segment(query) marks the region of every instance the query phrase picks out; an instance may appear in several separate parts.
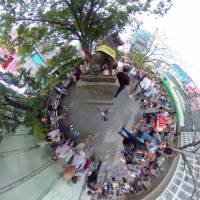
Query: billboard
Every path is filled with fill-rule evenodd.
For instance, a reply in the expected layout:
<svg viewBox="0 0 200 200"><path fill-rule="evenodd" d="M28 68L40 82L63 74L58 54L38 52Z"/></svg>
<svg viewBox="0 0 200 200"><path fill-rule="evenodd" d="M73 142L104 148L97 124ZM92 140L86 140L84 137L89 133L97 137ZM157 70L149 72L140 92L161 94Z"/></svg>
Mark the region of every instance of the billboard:
<svg viewBox="0 0 200 200"><path fill-rule="evenodd" d="M191 82L185 85L184 88L186 89L188 93L193 94L200 94L200 92L196 85L192 80Z"/></svg>
<svg viewBox="0 0 200 200"><path fill-rule="evenodd" d="M40 54L36 52L32 54L31 57L35 64L40 65L46 64L45 63L43 59L40 55Z"/></svg>
<svg viewBox="0 0 200 200"><path fill-rule="evenodd" d="M192 112L200 110L200 92L198 88L194 82L188 74L181 69L178 65L174 64L170 67L169 71L176 79L181 84L183 89L185 93L188 97L190 102Z"/></svg>
<svg viewBox="0 0 200 200"><path fill-rule="evenodd" d="M182 85L185 85L191 82L192 80L189 75L178 66L179 65L174 64L172 65L171 66L169 70L176 79L180 82L181 82Z"/></svg>
<svg viewBox="0 0 200 200"><path fill-rule="evenodd" d="M2 69L7 70L7 68L8 68L10 64L14 59L13 55L10 55L12 54L5 49L1 48L0 49L0 65Z"/></svg>
<svg viewBox="0 0 200 200"><path fill-rule="evenodd" d="M195 111L199 111L200 109L200 96L198 96L196 97L190 98L190 100L191 108L193 112Z"/></svg>

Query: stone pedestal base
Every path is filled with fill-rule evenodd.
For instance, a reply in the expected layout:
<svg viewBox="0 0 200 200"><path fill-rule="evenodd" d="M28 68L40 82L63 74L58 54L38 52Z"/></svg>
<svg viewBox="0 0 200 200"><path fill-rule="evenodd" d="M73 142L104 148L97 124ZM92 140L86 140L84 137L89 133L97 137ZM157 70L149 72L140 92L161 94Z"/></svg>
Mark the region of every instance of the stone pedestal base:
<svg viewBox="0 0 200 200"><path fill-rule="evenodd" d="M98 104L112 104L112 102L113 98L117 91L119 87L119 84L117 79L116 76L107 76L101 75L95 76L89 75L85 75L84 77L83 75L77 84L77 91L79 91L83 98L84 95L84 99L85 103Z"/></svg>
<svg viewBox="0 0 200 200"><path fill-rule="evenodd" d="M82 81L91 82L108 82L115 83L116 79L116 76L100 75L82 75L84 76L80 76L80 78Z"/></svg>

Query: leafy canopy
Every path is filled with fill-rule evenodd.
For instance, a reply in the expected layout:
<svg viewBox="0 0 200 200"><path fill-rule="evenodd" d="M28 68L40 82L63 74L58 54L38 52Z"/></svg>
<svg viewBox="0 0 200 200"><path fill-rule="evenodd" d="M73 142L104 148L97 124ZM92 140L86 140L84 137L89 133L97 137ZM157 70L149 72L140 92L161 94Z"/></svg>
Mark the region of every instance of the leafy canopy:
<svg viewBox="0 0 200 200"><path fill-rule="evenodd" d="M72 40L78 40L87 56L90 54L94 43L112 31L117 30L121 31L128 23L132 23L133 17L144 12L162 16L167 13L171 6L172 5L171 0L160 0L156 1L152 0L104 0L22 0L2 0L0 7L1 11L0 20L0 25L2 33L0 39L0 44L9 47L15 45L19 46L19 52L21 55L25 55L33 50L39 45L42 45L50 43L57 47L65 45ZM17 36L13 41L10 37L10 31L17 28Z"/></svg>

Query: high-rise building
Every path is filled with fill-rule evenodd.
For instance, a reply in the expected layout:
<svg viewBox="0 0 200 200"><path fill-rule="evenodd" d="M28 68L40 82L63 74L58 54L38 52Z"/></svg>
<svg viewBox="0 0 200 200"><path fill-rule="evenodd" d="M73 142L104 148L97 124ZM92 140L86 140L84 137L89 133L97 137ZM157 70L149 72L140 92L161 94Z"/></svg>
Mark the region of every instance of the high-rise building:
<svg viewBox="0 0 200 200"><path fill-rule="evenodd" d="M134 31L132 35L131 41L131 45L130 52L134 53L139 52L143 52L147 46L148 43L151 39L151 35L150 33L146 31L141 29L138 29Z"/></svg>

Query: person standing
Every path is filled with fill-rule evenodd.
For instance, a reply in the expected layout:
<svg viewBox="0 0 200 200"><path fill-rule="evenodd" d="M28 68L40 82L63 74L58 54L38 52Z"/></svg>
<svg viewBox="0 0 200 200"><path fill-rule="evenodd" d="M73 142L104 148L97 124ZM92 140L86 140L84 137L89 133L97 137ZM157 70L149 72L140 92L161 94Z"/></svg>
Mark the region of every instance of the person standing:
<svg viewBox="0 0 200 200"><path fill-rule="evenodd" d="M114 97L115 99L123 89L129 85L130 81L130 79L128 75L130 70L130 67L127 65L126 64L123 68L123 71L121 72L119 72L118 71L117 76L120 86L117 92Z"/></svg>
<svg viewBox="0 0 200 200"><path fill-rule="evenodd" d="M87 186L90 190L95 191L97 191L99 187L99 185L97 183L98 175L102 165L102 161L100 161L102 160L98 161L98 165L97 165L96 169L95 169L89 173L88 177L87 178Z"/></svg>

